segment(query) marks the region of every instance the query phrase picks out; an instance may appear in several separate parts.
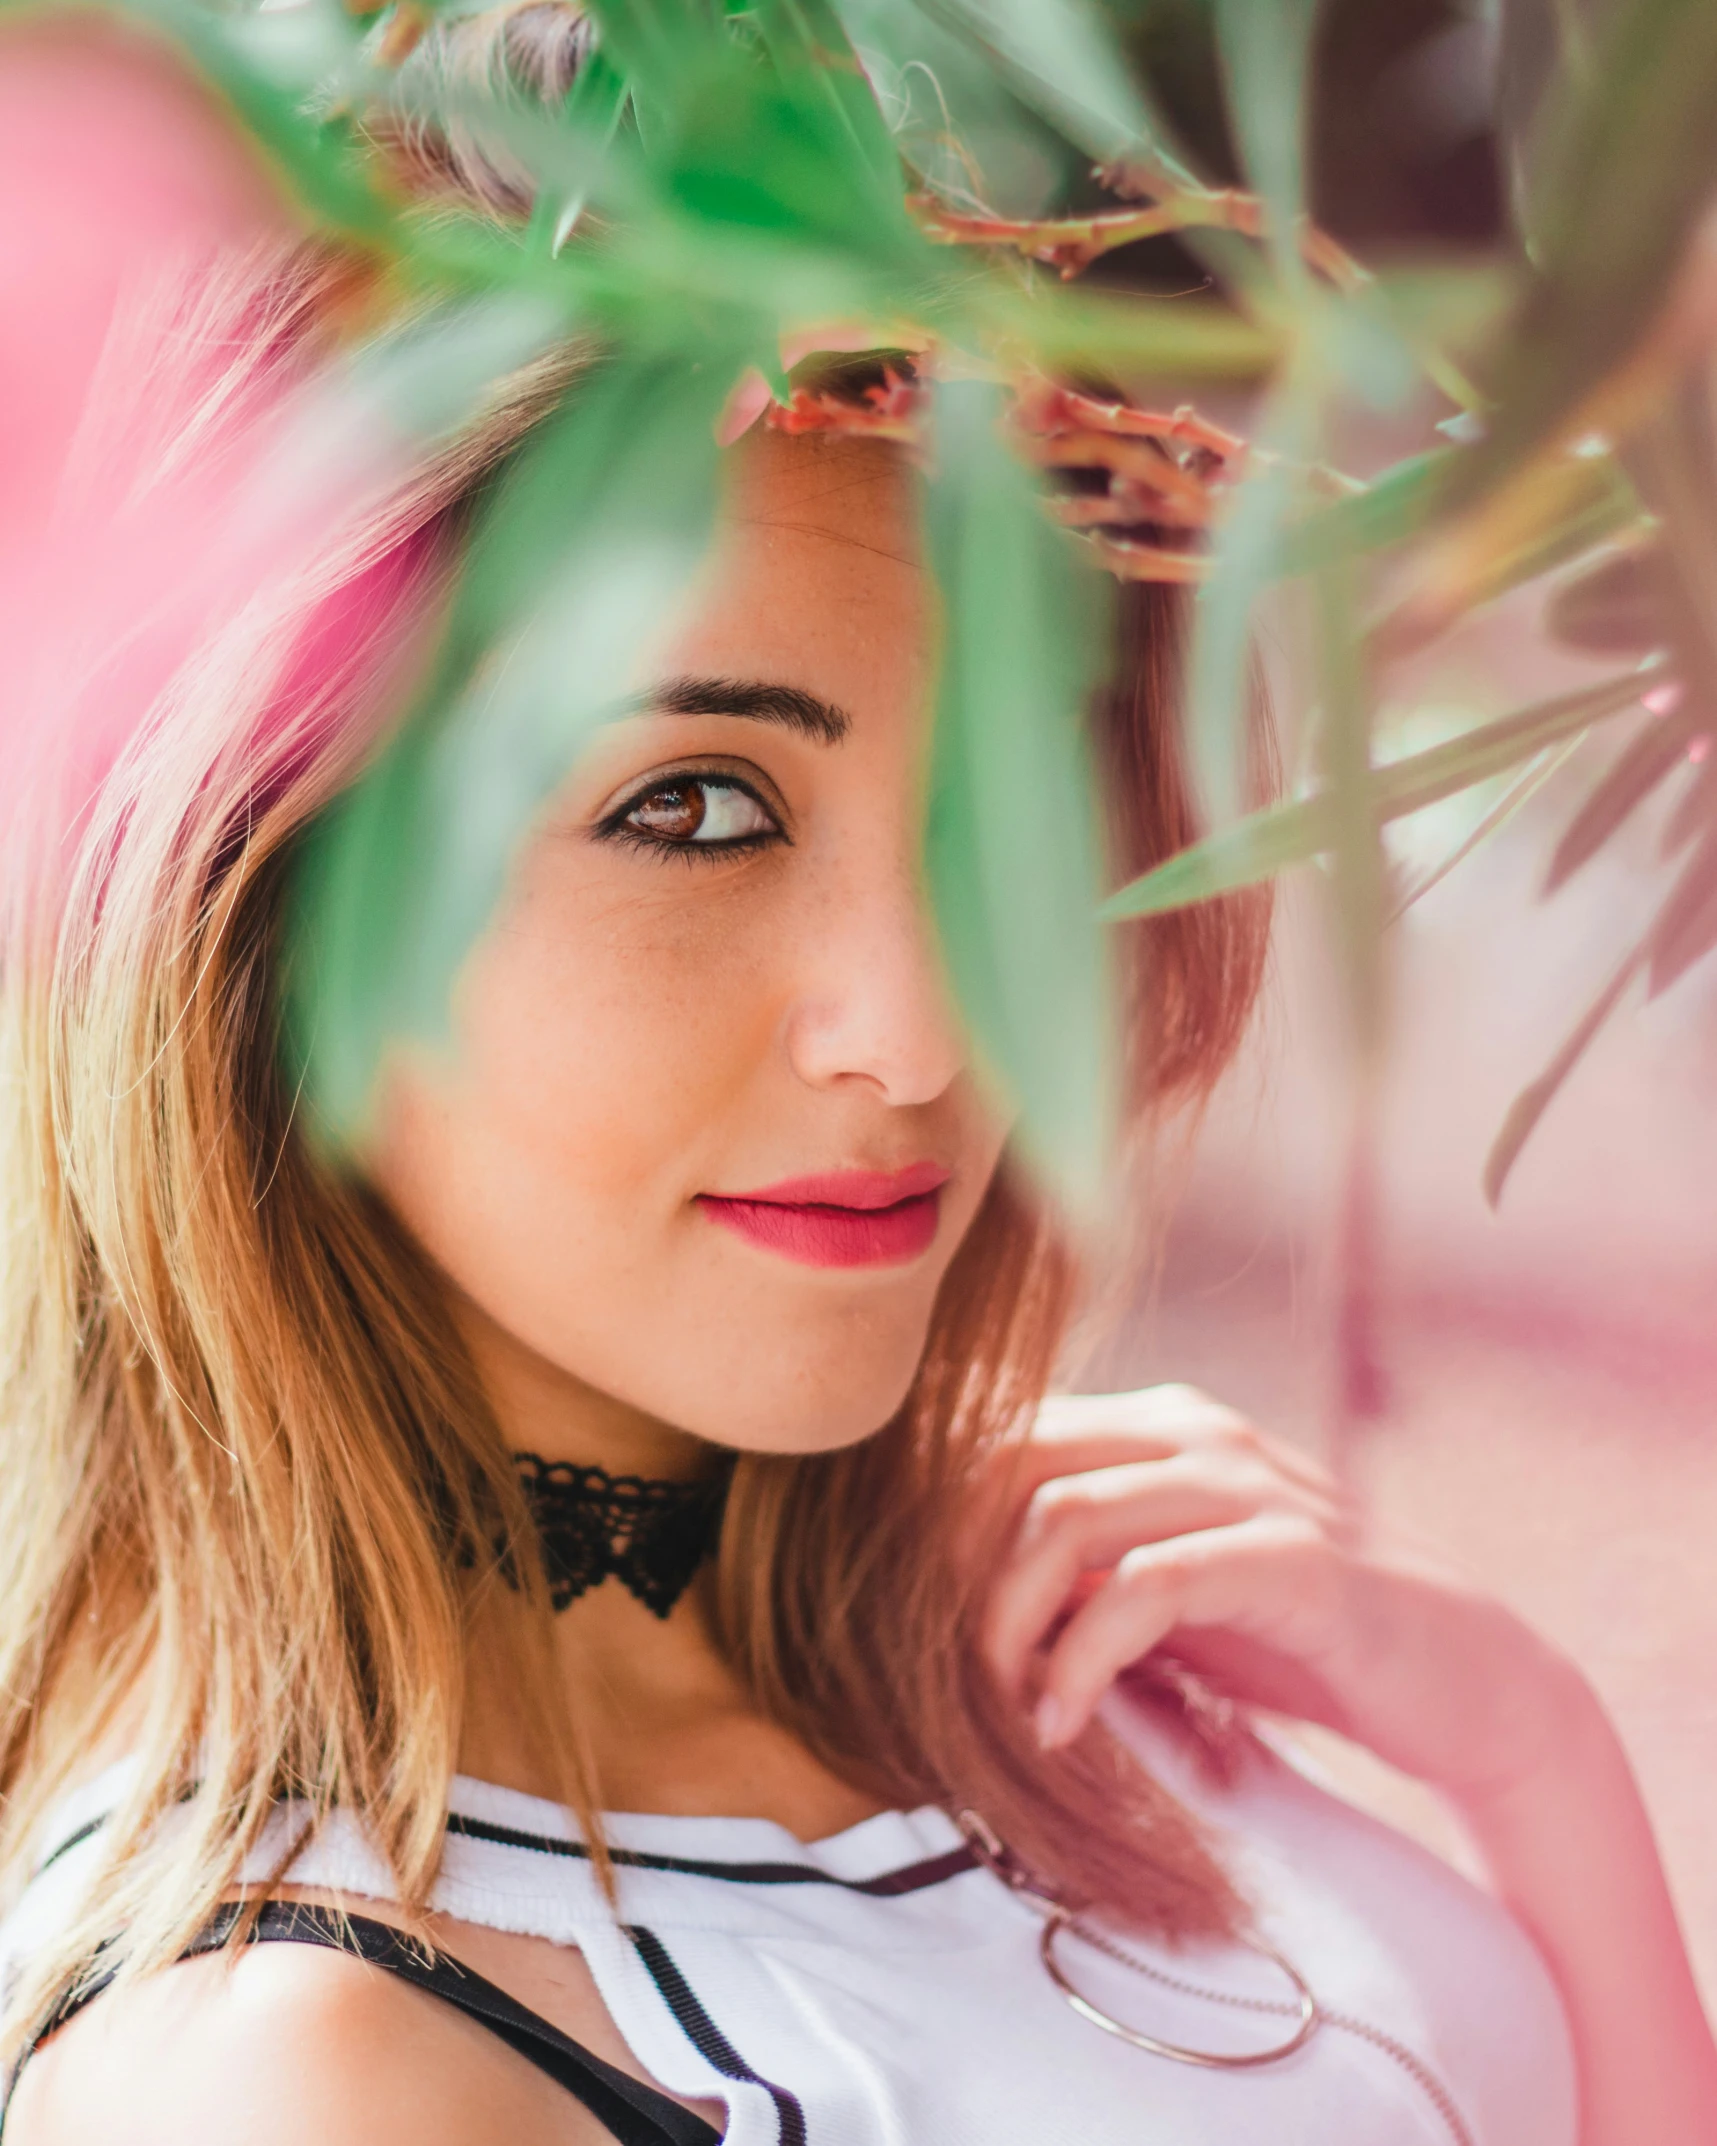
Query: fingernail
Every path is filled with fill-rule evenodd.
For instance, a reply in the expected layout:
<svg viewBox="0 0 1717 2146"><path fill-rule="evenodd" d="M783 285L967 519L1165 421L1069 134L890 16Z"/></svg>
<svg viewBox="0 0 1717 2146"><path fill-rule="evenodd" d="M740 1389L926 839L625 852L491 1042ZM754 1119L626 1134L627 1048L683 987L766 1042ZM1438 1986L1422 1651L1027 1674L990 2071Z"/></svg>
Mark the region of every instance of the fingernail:
<svg viewBox="0 0 1717 2146"><path fill-rule="evenodd" d="M1061 1742L1065 1716L1061 1703L1054 1694L1046 1692L1038 1701L1033 1716L1035 1734L1040 1747L1046 1750L1054 1748Z"/></svg>

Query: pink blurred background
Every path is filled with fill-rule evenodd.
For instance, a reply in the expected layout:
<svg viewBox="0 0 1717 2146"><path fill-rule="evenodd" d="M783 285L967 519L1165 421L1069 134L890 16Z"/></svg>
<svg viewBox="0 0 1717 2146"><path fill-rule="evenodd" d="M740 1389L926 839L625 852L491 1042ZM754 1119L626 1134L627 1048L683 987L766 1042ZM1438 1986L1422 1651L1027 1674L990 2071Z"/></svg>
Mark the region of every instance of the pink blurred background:
<svg viewBox="0 0 1717 2146"><path fill-rule="evenodd" d="M1617 1718L1652 1807L1708 1994L1717 2000L1717 1833L1708 1816L1717 1740L1717 966L1708 961L1656 1004L1628 1000L1537 1130L1493 1216L1478 1187L1484 1155L1512 1096L1542 1068L1663 892L1651 810L1548 903L1537 892L1554 835L1625 732L1596 732L1530 806L1407 913L1393 931L1394 1036L1381 1152L1384 1216L1378 1321L1388 1405L1355 1457L1379 1527L1436 1548L1523 1612L1582 1662ZM1174 1200L1161 1276L1143 1288L1101 1361L1107 1377L1194 1381L1316 1449L1327 1446L1333 1415L1332 1287L1347 1085L1340 998L1322 929L1324 890L1314 867L1286 886L1268 1009L1244 1061L1219 1097ZM1412 681L1430 704L1475 718L1590 676L1538 638L1534 603L1523 599L1476 621ZM1354 1791L1461 1861L1464 1845L1433 1797L1321 1739L1320 1751ZM1460 838L1475 806L1440 807L1407 827L1415 869Z"/></svg>

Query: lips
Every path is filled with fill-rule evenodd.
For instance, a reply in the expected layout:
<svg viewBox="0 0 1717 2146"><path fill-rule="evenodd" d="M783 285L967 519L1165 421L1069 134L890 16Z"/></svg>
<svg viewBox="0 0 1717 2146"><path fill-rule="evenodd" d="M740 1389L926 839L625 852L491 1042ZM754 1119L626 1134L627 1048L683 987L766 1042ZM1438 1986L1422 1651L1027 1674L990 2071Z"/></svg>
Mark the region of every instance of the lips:
<svg viewBox="0 0 1717 2146"><path fill-rule="evenodd" d="M937 1164L922 1163L897 1172L849 1171L803 1176L737 1195L700 1194L696 1203L709 1219L756 1246L810 1267L837 1268L906 1264L921 1255L933 1241L939 1224L940 1193L951 1173Z"/></svg>

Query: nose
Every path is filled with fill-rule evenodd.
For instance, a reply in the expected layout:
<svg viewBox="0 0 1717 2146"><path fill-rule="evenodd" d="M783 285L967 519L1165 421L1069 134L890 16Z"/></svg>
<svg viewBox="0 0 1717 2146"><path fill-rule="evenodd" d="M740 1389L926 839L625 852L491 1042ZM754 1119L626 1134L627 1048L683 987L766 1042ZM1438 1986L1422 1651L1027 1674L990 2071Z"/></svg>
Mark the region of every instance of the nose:
<svg viewBox="0 0 1717 2146"><path fill-rule="evenodd" d="M967 1064L967 1044L952 1000L935 928L915 858L902 857L886 872L836 886L805 918L803 981L788 1014L786 1043L797 1076L816 1089L864 1082L898 1107L929 1104L944 1094Z"/></svg>

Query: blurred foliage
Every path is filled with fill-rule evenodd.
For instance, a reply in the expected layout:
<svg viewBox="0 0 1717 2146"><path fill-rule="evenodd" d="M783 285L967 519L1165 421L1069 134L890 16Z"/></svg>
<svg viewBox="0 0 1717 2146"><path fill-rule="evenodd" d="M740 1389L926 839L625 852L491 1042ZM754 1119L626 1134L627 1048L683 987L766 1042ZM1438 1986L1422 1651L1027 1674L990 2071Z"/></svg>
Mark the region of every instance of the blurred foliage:
<svg viewBox="0 0 1717 2146"><path fill-rule="evenodd" d="M601 362L488 498L430 687L371 768L317 829L301 874L293 1007L310 1093L335 1131L353 1131L388 1035L436 1032L455 971L503 886L508 859L593 725L624 710L629 659L689 575L710 524L717 419L743 377L790 395L783 353L853 348L853 323L874 324L876 347L923 346L933 382L922 457L945 637L929 836L931 877L956 987L1028 1142L1074 1206L1090 1207L1105 1177L1110 1043L1091 776L1072 716L1100 641L1100 577L1077 571L1083 536L1037 512L1051 483L1008 452L1005 390L1055 377L1162 410L1200 401L1253 442L1210 486L1207 540L1175 572L1200 579L1186 718L1210 834L1105 904L1107 919L1144 916L1325 858L1360 1034L1375 1044L1385 1019L1380 942L1391 913L1383 824L1509 769L1527 778L1599 723L1633 724L1552 860L1552 885L1580 869L1652 790L1680 787L1665 848L1678 873L1645 940L1514 1112L1490 1167L1492 1197L1536 1117L1635 973L1661 989L1717 943L1717 778L1702 755L1717 713L1717 517L1710 399L1717 260L1705 221L1717 177L1717 8L1704 0L1414 0L1390 11L1340 0L1044 0L590 0L586 60L563 99L419 62L456 0L394 0L373 12L332 0L114 0L179 45L257 141L311 223L367 257L413 330L371 336L365 374L433 406L471 407L470 350L486 313L601 350ZM1375 720L1390 665L1504 593L1555 572L1554 629L1605 667L1595 684L1396 761L1378 758ZM1306 610L1311 733L1304 794L1243 813L1251 624L1267 591ZM382 143L392 127L457 133L516 175L531 212L514 220L404 190ZM1392 259L1365 183L1364 150L1418 140L1443 194L1390 167L1401 234L1459 240L1428 259ZM1361 481L1332 465L1340 442L1383 419L1414 451ZM437 323L448 323L449 383L436 383Z"/></svg>

